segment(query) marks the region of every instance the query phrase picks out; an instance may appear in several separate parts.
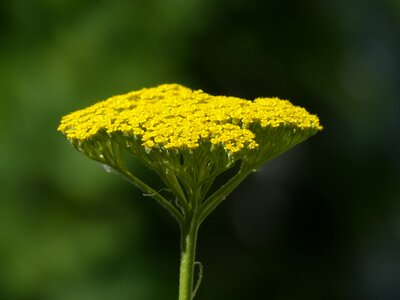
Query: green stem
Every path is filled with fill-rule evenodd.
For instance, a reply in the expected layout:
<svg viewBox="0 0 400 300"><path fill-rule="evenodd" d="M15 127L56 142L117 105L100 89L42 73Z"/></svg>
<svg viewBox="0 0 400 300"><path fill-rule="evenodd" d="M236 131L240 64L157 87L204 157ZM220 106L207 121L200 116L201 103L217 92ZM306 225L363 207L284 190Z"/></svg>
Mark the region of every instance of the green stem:
<svg viewBox="0 0 400 300"><path fill-rule="evenodd" d="M191 218L187 225L181 227L181 255L180 266L179 289L179 300L192 300L194 296L193 285L194 276L195 258L196 243L199 226L199 224L196 218Z"/></svg>
<svg viewBox="0 0 400 300"><path fill-rule="evenodd" d="M237 174L221 187L213 194L201 205L200 210L201 210L200 215L200 223L203 222L206 217L226 198L244 179L248 176L249 172L248 168L241 167Z"/></svg>
<svg viewBox="0 0 400 300"><path fill-rule="evenodd" d="M190 209L188 205L188 202L180 184L176 176L176 175L171 172L170 174L166 175L160 174L160 176L164 181L164 182L171 191L177 198L179 205L183 211L184 214L188 214Z"/></svg>
<svg viewBox="0 0 400 300"><path fill-rule="evenodd" d="M112 167L117 171L129 181L134 185L145 192L149 195L151 195L155 200L172 214L178 222L180 224L182 224L184 220L182 213L172 204L166 199L153 189L135 176L128 171L122 169L116 166Z"/></svg>

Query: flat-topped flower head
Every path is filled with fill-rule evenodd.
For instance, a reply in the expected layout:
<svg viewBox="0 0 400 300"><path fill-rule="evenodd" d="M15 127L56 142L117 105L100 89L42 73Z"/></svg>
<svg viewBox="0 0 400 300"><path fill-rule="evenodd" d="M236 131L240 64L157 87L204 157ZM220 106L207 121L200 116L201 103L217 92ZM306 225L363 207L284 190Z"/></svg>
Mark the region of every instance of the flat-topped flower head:
<svg viewBox="0 0 400 300"><path fill-rule="evenodd" d="M258 168L265 162L318 132L322 129L317 116L310 114L303 108L292 105L289 101L276 98L258 98L253 101L227 96L212 96L200 90L192 90L177 84L165 84L152 88L147 88L112 97L81 110L74 112L63 117L58 129L63 133L76 149L93 159L111 167L124 175L131 174L126 165L126 153L131 155L158 174L174 194L179 194L181 200L198 189L199 198L204 199L211 184L218 175L240 161L240 172L245 175Z"/></svg>
<svg viewBox="0 0 400 300"><path fill-rule="evenodd" d="M194 149L199 147L201 143L209 143L222 146L226 151L233 154L245 149L253 149L260 146L253 128L257 126L264 128L274 128L285 127L289 131L295 129L306 131L310 134L315 133L322 128L317 117L308 113L305 109L294 106L288 101L275 98L261 98L251 101L233 97L219 96L212 96L200 90L194 91L177 84L165 84L157 87L139 90L122 95L115 96L84 109L72 113L64 117L58 129L64 133L69 140L79 143L92 140L101 132L105 132L110 136L114 133L121 133L126 136L130 136L141 141L141 145L148 149Z"/></svg>

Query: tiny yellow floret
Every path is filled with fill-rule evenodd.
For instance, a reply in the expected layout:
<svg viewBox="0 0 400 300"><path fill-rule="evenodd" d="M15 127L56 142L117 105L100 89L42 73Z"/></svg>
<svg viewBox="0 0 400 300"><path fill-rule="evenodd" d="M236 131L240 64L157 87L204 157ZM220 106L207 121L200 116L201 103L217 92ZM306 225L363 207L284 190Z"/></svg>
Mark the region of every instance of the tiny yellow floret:
<svg viewBox="0 0 400 300"><path fill-rule="evenodd" d="M236 153L244 149L254 149L258 147L256 135L252 129L255 125L261 128L275 128L285 126L298 130L312 129L316 132L322 129L317 116L309 114L305 109L293 105L288 101L275 98L259 98L251 101L233 97L219 96L212 96L200 90L192 90L177 84L166 84L153 88L147 88L121 95L115 96L84 109L74 112L63 117L58 130L64 133L69 140L77 142L83 142L91 139L101 132L109 134L120 133L139 139L143 147L151 149L195 149L203 142L208 142L214 145L221 145L227 152Z"/></svg>

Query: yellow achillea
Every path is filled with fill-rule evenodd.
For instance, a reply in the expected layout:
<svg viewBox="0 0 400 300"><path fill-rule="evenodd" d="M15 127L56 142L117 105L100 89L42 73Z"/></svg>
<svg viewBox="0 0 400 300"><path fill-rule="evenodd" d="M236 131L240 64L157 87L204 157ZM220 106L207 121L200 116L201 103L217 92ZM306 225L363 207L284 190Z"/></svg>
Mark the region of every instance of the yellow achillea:
<svg viewBox="0 0 400 300"><path fill-rule="evenodd" d="M136 139L149 151L156 149L194 149L199 147L200 143L208 142L214 145L221 145L228 153L235 154L244 149L254 149L260 146L255 133L263 129L283 127L310 131L310 135L322 129L317 116L309 114L305 109L293 105L288 101L275 98L260 98L250 101L234 97L220 96L212 96L200 90L195 91L177 84L165 84L154 88L147 88L121 95L115 96L86 108L64 116L58 130L64 133L69 140L80 143L89 141L101 132L105 132L110 135L114 133L121 133L125 136L132 136ZM259 130L254 129L258 126Z"/></svg>
<svg viewBox="0 0 400 300"><path fill-rule="evenodd" d="M195 252L197 233L200 226L205 219L248 175L257 170L266 162L318 132L322 129L317 116L309 114L305 109L293 105L288 101L275 98L259 98L252 101L231 97L210 95L200 90L194 91L177 84L165 84L157 87L144 89L113 97L63 117L58 129L63 133L77 150L105 166L107 170L114 170L153 198L168 211L178 222L181 228L181 261L179 285L179 300L193 299L202 279L202 268L200 263L195 263ZM130 161L132 157L159 175L166 187L158 192L137 177ZM223 173L236 165L236 173L220 186L214 185L216 179ZM198 280L194 288L193 281L195 264L200 266ZM160 191L169 192L165 197Z"/></svg>

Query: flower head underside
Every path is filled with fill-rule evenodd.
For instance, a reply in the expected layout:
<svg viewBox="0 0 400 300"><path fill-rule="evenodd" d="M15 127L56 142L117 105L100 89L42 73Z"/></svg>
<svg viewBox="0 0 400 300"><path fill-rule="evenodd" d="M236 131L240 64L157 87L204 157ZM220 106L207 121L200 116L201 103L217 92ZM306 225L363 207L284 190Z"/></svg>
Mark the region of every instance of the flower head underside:
<svg viewBox="0 0 400 300"><path fill-rule="evenodd" d="M241 172L247 174L261 166L265 162L318 132L322 129L317 116L310 114L303 108L292 105L289 101L276 98L258 98L253 101L227 96L212 96L200 90L192 90L177 84L165 84L152 88L147 88L112 97L81 110L76 111L63 117L58 129L63 133L76 149L93 159L111 167L124 175L130 174L125 163L124 153L130 154L159 175L173 194L184 200L192 193L203 199L215 178L220 174L234 165L236 161L241 161Z"/></svg>

